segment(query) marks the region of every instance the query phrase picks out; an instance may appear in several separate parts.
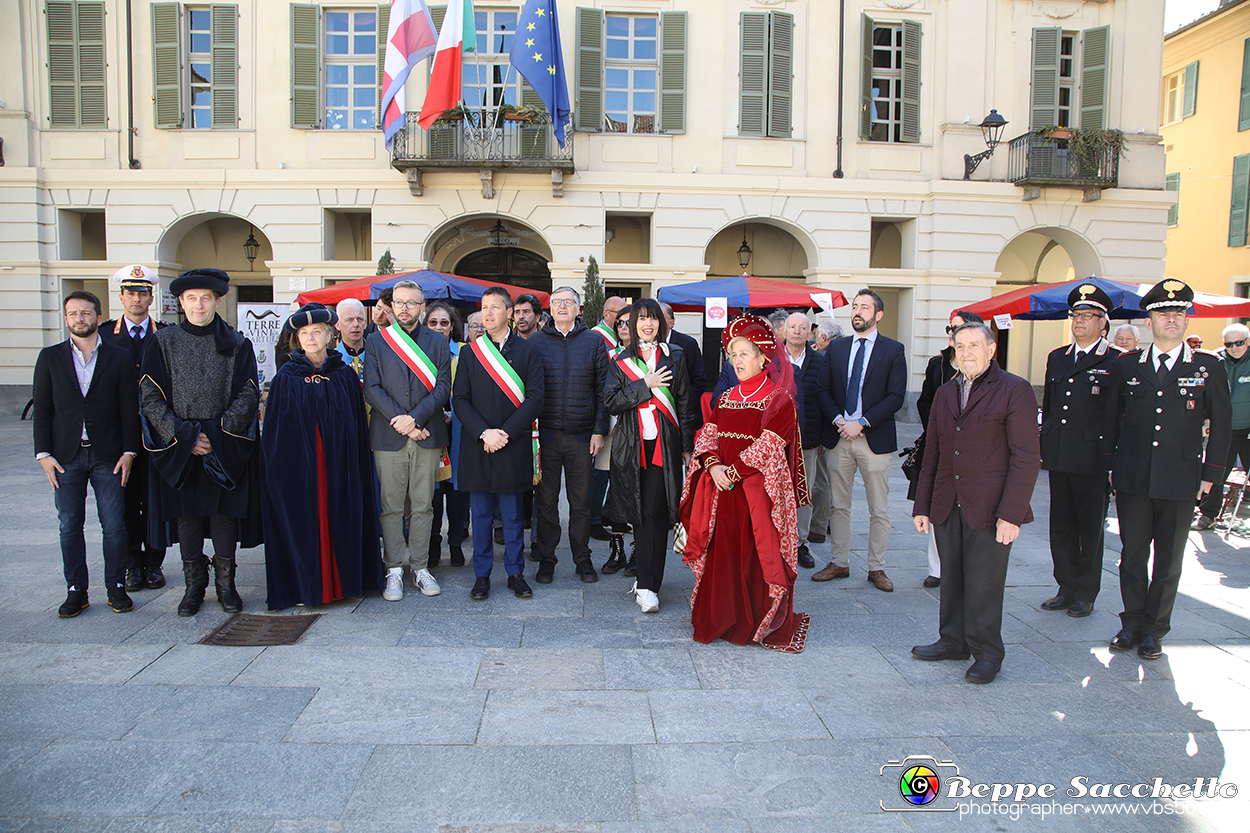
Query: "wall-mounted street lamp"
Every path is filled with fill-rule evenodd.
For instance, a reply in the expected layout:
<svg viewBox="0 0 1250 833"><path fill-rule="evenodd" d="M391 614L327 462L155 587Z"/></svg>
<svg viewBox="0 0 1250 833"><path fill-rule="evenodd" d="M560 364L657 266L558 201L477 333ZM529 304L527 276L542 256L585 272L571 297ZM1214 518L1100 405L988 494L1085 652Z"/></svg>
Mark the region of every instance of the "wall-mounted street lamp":
<svg viewBox="0 0 1250 833"><path fill-rule="evenodd" d="M501 220L497 219L491 229L489 241L491 245L499 247L507 246L509 242L506 235L506 230Z"/></svg>
<svg viewBox="0 0 1250 833"><path fill-rule="evenodd" d="M980 163L990 157L1000 142L1003 130L1008 123L997 111L992 109L980 125L984 139L988 149L974 155L965 155L965 167L964 180L969 180L972 173L976 170Z"/></svg>
<svg viewBox="0 0 1250 833"><path fill-rule="evenodd" d="M243 245L246 256L249 262L249 271L252 271L254 262L258 255L260 245L254 235L254 227L250 226L249 236Z"/></svg>
<svg viewBox="0 0 1250 833"><path fill-rule="evenodd" d="M744 223L743 232L743 240L741 245L737 251L740 266L745 274L749 265L753 252L746 240L745 227Z"/></svg>

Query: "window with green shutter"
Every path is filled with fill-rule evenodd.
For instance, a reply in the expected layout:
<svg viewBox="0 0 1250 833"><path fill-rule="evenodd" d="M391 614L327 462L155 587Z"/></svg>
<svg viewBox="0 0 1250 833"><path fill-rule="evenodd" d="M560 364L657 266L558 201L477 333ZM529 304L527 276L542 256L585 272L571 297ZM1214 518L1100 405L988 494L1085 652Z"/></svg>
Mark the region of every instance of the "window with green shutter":
<svg viewBox="0 0 1250 833"><path fill-rule="evenodd" d="M687 12L660 12L660 34L661 40L659 126L660 131L672 134L685 133L686 83L686 62Z"/></svg>
<svg viewBox="0 0 1250 833"><path fill-rule="evenodd" d="M792 134L793 84L793 15L785 12L741 12L740 17L740 90L739 135L789 138Z"/></svg>
<svg viewBox="0 0 1250 833"><path fill-rule="evenodd" d="M574 84L577 98L574 103L574 127L576 131L599 132L603 130L604 110L604 63L603 44L605 15L603 10L583 7L576 7L576 59Z"/></svg>
<svg viewBox="0 0 1250 833"><path fill-rule="evenodd" d="M1236 157L1233 161L1232 187L1228 246L1245 246L1247 242L1247 207L1250 200L1250 154Z"/></svg>
<svg viewBox="0 0 1250 833"><path fill-rule="evenodd" d="M177 128L183 125L181 44L180 33L180 5L176 3L154 3L152 9L155 123L158 128Z"/></svg>
<svg viewBox="0 0 1250 833"><path fill-rule="evenodd" d="M212 93L211 124L213 128L234 129L238 127L238 17L237 6L233 4L215 4L210 7L212 34L211 64L212 72L211 89Z"/></svg>
<svg viewBox="0 0 1250 833"><path fill-rule="evenodd" d="M1243 64L1241 77L1240 100L1238 131L1250 130L1250 37L1243 42Z"/></svg>
<svg viewBox="0 0 1250 833"><path fill-rule="evenodd" d="M1062 29L1055 27L1033 28L1032 47L1032 66L1030 100L1030 129L1063 124L1059 119L1059 70Z"/></svg>
<svg viewBox="0 0 1250 833"><path fill-rule="evenodd" d="M870 141L914 143L920 140L921 50L921 24L915 21L903 21L899 23L881 22L862 15L861 96L860 138Z"/></svg>
<svg viewBox="0 0 1250 833"><path fill-rule="evenodd" d="M1080 128L1106 129L1106 113L1108 86L1107 82L1109 66L1109 27L1104 26L1087 30L1083 32L1079 124Z"/></svg>
<svg viewBox="0 0 1250 833"><path fill-rule="evenodd" d="M234 4L215 4L183 7L180 3L153 3L152 8L152 27L156 125L161 128L202 128L237 129L239 124L238 51L238 7Z"/></svg>
<svg viewBox="0 0 1250 833"><path fill-rule="evenodd" d="M1186 118L1194 115L1196 111L1196 103L1199 69L1199 62L1195 61L1187 65L1184 70L1182 118Z"/></svg>
<svg viewBox="0 0 1250 833"><path fill-rule="evenodd" d="M375 121L378 127L382 127L381 99L385 91L383 90L385 57L389 28L390 6L387 2L377 6L377 38L375 64L376 84L375 111Z"/></svg>
<svg viewBox="0 0 1250 833"><path fill-rule="evenodd" d="M291 17L291 127L298 129L312 129L320 126L320 70L321 58L319 45L320 7L314 4L294 4L290 5Z"/></svg>
<svg viewBox="0 0 1250 833"><path fill-rule="evenodd" d="M1178 193L1177 202L1172 204L1169 208L1167 224L1170 228L1178 224L1179 210L1179 197L1180 173L1174 173L1165 175L1165 191Z"/></svg>
<svg viewBox="0 0 1250 833"><path fill-rule="evenodd" d="M104 2L48 2L45 6L48 42L49 104L49 125L53 128L103 128L107 126L107 119L104 77L105 69Z"/></svg>

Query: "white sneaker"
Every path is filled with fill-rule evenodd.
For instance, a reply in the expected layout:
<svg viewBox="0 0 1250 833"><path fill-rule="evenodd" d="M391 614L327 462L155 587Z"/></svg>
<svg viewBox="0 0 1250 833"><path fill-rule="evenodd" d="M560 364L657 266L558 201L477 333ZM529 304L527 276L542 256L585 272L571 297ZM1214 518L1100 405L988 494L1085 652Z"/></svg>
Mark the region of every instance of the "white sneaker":
<svg viewBox="0 0 1250 833"><path fill-rule="evenodd" d="M633 586L628 593L635 596L635 600L643 613L654 613L659 611L659 603L657 594L653 591L642 589L637 587L637 582L634 582Z"/></svg>
<svg viewBox="0 0 1250 833"><path fill-rule="evenodd" d="M383 598L388 601L394 602L401 601L404 595L402 576L402 568L389 568L386 572L386 584L383 594Z"/></svg>
<svg viewBox="0 0 1250 833"><path fill-rule="evenodd" d="M414 572L414 583L417 589L425 596L435 596L441 594L441 588L429 570L424 568Z"/></svg>

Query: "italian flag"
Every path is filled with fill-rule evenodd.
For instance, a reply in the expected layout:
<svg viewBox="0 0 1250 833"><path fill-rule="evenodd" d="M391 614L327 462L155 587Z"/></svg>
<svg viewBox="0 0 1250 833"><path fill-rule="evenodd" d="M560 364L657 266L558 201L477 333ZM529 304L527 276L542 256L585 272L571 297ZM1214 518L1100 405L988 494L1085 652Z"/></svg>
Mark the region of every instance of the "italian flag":
<svg viewBox="0 0 1250 833"><path fill-rule="evenodd" d="M421 128L428 130L431 124L448 109L457 106L461 99L462 57L464 51L475 51L476 33L472 0L453 0L448 5L438 38L432 71L425 99L418 121ZM468 45L464 43L468 34Z"/></svg>

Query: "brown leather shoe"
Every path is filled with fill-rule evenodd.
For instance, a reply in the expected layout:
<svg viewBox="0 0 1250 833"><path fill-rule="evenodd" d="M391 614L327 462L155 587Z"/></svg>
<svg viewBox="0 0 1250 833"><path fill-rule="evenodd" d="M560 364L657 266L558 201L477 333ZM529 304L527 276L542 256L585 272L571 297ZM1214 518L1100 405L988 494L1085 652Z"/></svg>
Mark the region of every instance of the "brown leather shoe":
<svg viewBox="0 0 1250 833"><path fill-rule="evenodd" d="M880 590L886 592L892 592L894 588L892 581L887 576L883 570L869 571L867 578L868 582L872 583Z"/></svg>
<svg viewBox="0 0 1250 833"><path fill-rule="evenodd" d="M811 580L819 582L828 581L834 579L845 578L849 576L849 566L844 567L840 567L831 562L824 568L811 576Z"/></svg>

